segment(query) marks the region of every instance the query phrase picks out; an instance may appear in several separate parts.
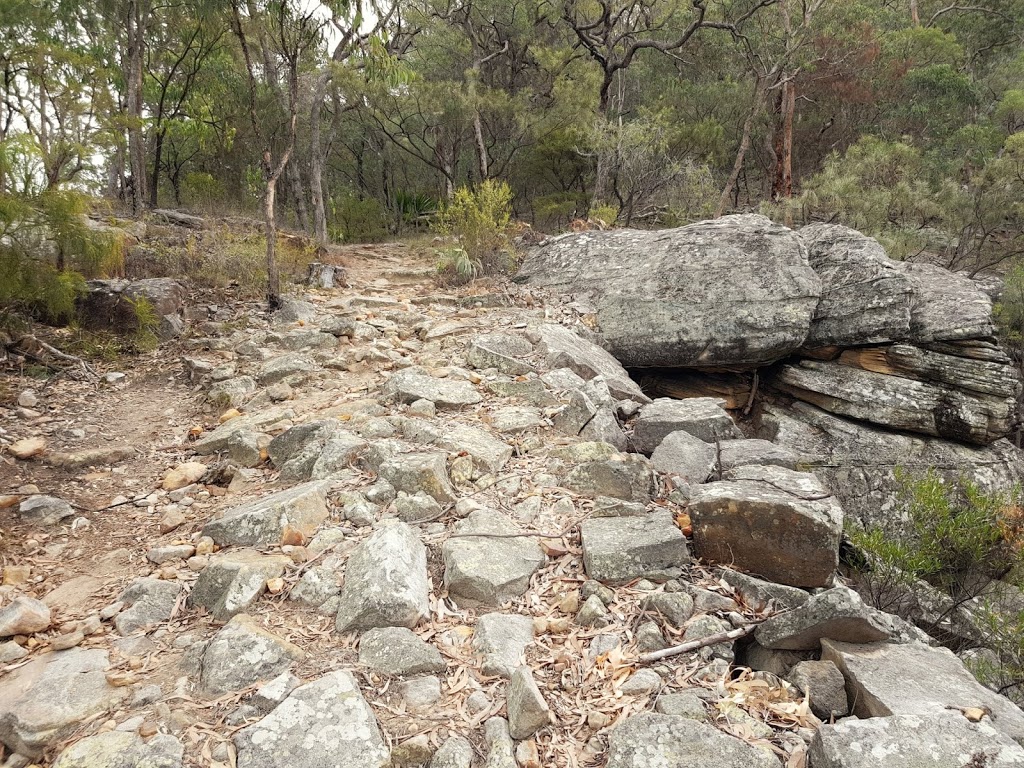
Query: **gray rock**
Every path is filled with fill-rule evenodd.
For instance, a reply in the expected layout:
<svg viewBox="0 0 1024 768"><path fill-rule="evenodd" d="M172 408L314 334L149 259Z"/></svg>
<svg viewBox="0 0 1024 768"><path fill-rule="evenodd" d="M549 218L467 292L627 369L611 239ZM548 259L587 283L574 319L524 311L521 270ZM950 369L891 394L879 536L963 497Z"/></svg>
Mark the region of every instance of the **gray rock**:
<svg viewBox="0 0 1024 768"><path fill-rule="evenodd" d="M963 768L981 766L1007 768L1024 765L1024 749L996 730L987 718L978 723L972 723L958 713L945 712L927 716L905 715L860 720L849 718L833 725L823 725L817 730L809 752L810 764L815 768Z"/></svg>
<svg viewBox="0 0 1024 768"><path fill-rule="evenodd" d="M708 638L729 630L733 628L725 621L710 615L700 615L691 620L687 626L684 635L684 640L688 642ZM695 653L706 662L715 659L719 659L729 664L733 663L735 657L734 644L728 640L714 645L702 647Z"/></svg>
<svg viewBox="0 0 1024 768"><path fill-rule="evenodd" d="M754 640L741 646L741 652L740 656L742 664L756 671L768 672L780 678L785 678L796 665L803 661L811 660L815 652L780 650L765 648Z"/></svg>
<svg viewBox="0 0 1024 768"><path fill-rule="evenodd" d="M270 680L288 669L292 663L303 656L301 649L261 627L247 614L237 614L207 643L203 652L198 683L201 690L208 696L217 697L224 693L243 689L261 680Z"/></svg>
<svg viewBox="0 0 1024 768"><path fill-rule="evenodd" d="M522 360L533 352L533 345L521 336L505 333L494 333L477 337L472 343L467 354L467 362L475 368L483 370L493 368L508 375L522 375L533 371L533 367Z"/></svg>
<svg viewBox="0 0 1024 768"><path fill-rule="evenodd" d="M390 764L389 750L385 745L372 711L362 696L352 674L339 670L327 674L317 680L297 688L287 699L263 719L241 731L234 739L238 751L237 768L280 768L284 766L321 766L342 765L348 768L387 768Z"/></svg>
<svg viewBox="0 0 1024 768"><path fill-rule="evenodd" d="M540 380L549 388L556 391L567 391L572 392L582 389L586 383L586 380L569 368L557 368L541 375ZM594 373L588 373L588 377L594 376Z"/></svg>
<svg viewBox="0 0 1024 768"><path fill-rule="evenodd" d="M694 612L694 598L686 592L655 592L645 597L642 602L643 610L654 611L662 615L669 624L677 628L681 627L690 619Z"/></svg>
<svg viewBox="0 0 1024 768"><path fill-rule="evenodd" d="M518 399L537 406L544 407L555 405L557 401L549 392L543 381L536 378L524 381L488 381L485 385L488 390L499 397Z"/></svg>
<svg viewBox="0 0 1024 768"><path fill-rule="evenodd" d="M438 453L414 453L398 455L383 462L380 466L379 475L392 485L396 491L413 495L421 492L430 496L443 505L455 501L456 493L449 479L445 455Z"/></svg>
<svg viewBox="0 0 1024 768"><path fill-rule="evenodd" d="M502 434L515 434L538 429L544 425L544 420L538 408L524 406L512 406L493 410L491 414L491 426Z"/></svg>
<svg viewBox="0 0 1024 768"><path fill-rule="evenodd" d="M714 571L716 576L731 586L745 605L757 611L762 611L771 603L779 610L788 610L805 604L811 595L804 590L764 580L726 568L719 568Z"/></svg>
<svg viewBox="0 0 1024 768"><path fill-rule="evenodd" d="M679 476L692 483L704 483L711 476L717 465L717 453L715 447L684 431L680 430L669 434L660 442L651 455L651 463L657 470Z"/></svg>
<svg viewBox="0 0 1024 768"><path fill-rule="evenodd" d="M665 639L657 623L653 621L647 621L639 625L635 632L635 640L638 650L645 652L660 650L666 647Z"/></svg>
<svg viewBox="0 0 1024 768"><path fill-rule="evenodd" d="M664 572L668 569L684 567L690 561L685 538L667 511L658 511L643 517L590 518L581 524L584 563L588 577L604 582L622 583L641 577Z"/></svg>
<svg viewBox="0 0 1024 768"><path fill-rule="evenodd" d="M339 632L394 626L411 628L429 615L426 549L414 531L407 525L399 521L386 521L353 550L349 558L336 625Z"/></svg>
<svg viewBox="0 0 1024 768"><path fill-rule="evenodd" d="M755 439L733 439L720 441L717 446L719 453L719 471L724 473L739 467L752 465L765 466L777 466L792 470L799 470L799 457L792 451L784 447L776 445L767 440Z"/></svg>
<svg viewBox="0 0 1024 768"><path fill-rule="evenodd" d="M178 739L168 734L157 734L146 741L135 732L113 731L84 738L63 751L53 764L53 768L181 768L184 755L184 747Z"/></svg>
<svg viewBox="0 0 1024 768"><path fill-rule="evenodd" d="M446 665L438 650L420 638L412 631L404 627L383 627L368 630L361 636L359 650L359 663L374 671L383 674L403 676L446 671Z"/></svg>
<svg viewBox="0 0 1024 768"><path fill-rule="evenodd" d="M550 710L534 680L529 667L521 666L514 671L511 677L507 693L506 707L508 712L509 730L511 737L516 740L522 740L531 737L537 730L549 724Z"/></svg>
<svg viewBox="0 0 1024 768"><path fill-rule="evenodd" d="M551 458L555 458L573 464L595 462L620 457L621 452L617 448L603 441L587 441L568 445L556 446L549 449L548 454Z"/></svg>
<svg viewBox="0 0 1024 768"><path fill-rule="evenodd" d="M82 722L98 714L112 710L128 695L128 689L111 687L106 680L106 673L109 668L108 654L104 650L74 648L42 655L6 675L0 682L0 741L12 751L30 757L41 757L45 748L58 742L76 730Z"/></svg>
<svg viewBox="0 0 1024 768"><path fill-rule="evenodd" d="M288 695L302 684L301 680L289 671L285 671L278 675L259 687L255 693L249 698L248 703L264 713L271 711L286 699Z"/></svg>
<svg viewBox="0 0 1024 768"><path fill-rule="evenodd" d="M742 434L723 407L724 400L708 397L681 399L659 398L642 408L634 426L633 443L636 450L647 455L651 454L669 434L681 430L709 444L718 440L741 438Z"/></svg>
<svg viewBox="0 0 1024 768"><path fill-rule="evenodd" d="M21 519L31 523L46 526L58 525L62 520L75 516L75 511L68 502L58 498L42 495L28 497L20 503L18 512Z"/></svg>
<svg viewBox="0 0 1024 768"><path fill-rule="evenodd" d="M798 608L772 617L758 627L754 636L760 644L768 648L791 650L815 650L825 638L852 643L871 643L889 638L888 631L875 618L856 592L845 587L836 587L815 595Z"/></svg>
<svg viewBox="0 0 1024 768"><path fill-rule="evenodd" d="M240 550L215 554L200 574L188 598L188 605L194 608L203 607L218 621L225 621L247 609L263 592L269 579L280 577L292 562L286 555L264 555L253 550Z"/></svg>
<svg viewBox="0 0 1024 768"><path fill-rule="evenodd" d="M323 419L299 424L286 430L272 439L268 447L268 454L272 463L279 469L283 467L291 460L301 455L308 446L315 445L318 449L341 427L336 419Z"/></svg>
<svg viewBox="0 0 1024 768"><path fill-rule="evenodd" d="M334 335L314 329L303 328L283 334L279 342L282 347L294 351L301 351L314 348L332 348L336 346L337 340Z"/></svg>
<svg viewBox="0 0 1024 768"><path fill-rule="evenodd" d="M464 453L470 456L477 467L484 472L497 473L501 471L512 456L513 450L511 446L481 429L457 423L446 424L443 430L438 429L431 425L425 430L421 429L427 424L420 422L410 427L419 427L422 432L415 438L410 437L407 429L406 436L419 442L429 443L450 452L459 454Z"/></svg>
<svg viewBox="0 0 1024 768"><path fill-rule="evenodd" d="M648 459L634 454L619 454L606 460L589 462L576 466L567 473L563 480L564 487L581 495L594 496L606 496L646 504L654 497L656 488L656 476Z"/></svg>
<svg viewBox="0 0 1024 768"><path fill-rule="evenodd" d="M229 459L238 466L245 468L253 468L259 465L263 459L260 441L260 433L250 430L240 430L231 434L227 441L226 450Z"/></svg>
<svg viewBox="0 0 1024 768"><path fill-rule="evenodd" d="M639 517L647 514L647 505L608 497L598 496L594 501L592 517Z"/></svg>
<svg viewBox="0 0 1024 768"><path fill-rule="evenodd" d="M289 592L289 599L310 607L318 607L341 592L335 572L331 569L320 566L314 566L305 571L300 579Z"/></svg>
<svg viewBox="0 0 1024 768"><path fill-rule="evenodd" d="M702 559L731 564L756 573L774 582L801 587L820 587L828 583L838 564L838 549L843 523L843 512L836 499L829 494L814 475L794 472L780 467L749 467L732 469L726 480L692 488L689 510L693 523L695 550Z"/></svg>
<svg viewBox="0 0 1024 768"><path fill-rule="evenodd" d="M959 707L986 707L991 711L993 728L1020 744L1024 742L1024 713L1007 699L982 686L951 651L916 643L894 644L881 643L863 644L850 644L822 639L822 660L833 661L844 675L853 712L858 717L887 717L893 715L934 716Z"/></svg>
<svg viewBox="0 0 1024 768"><path fill-rule="evenodd" d="M442 699L440 678L431 675L415 677L398 684L397 688L404 702L411 710L426 710Z"/></svg>
<svg viewBox="0 0 1024 768"><path fill-rule="evenodd" d="M442 511L441 505L430 496L422 491L413 495L402 492L399 493L395 502L395 511L399 519L407 523L415 523L439 518Z"/></svg>
<svg viewBox="0 0 1024 768"><path fill-rule="evenodd" d="M994 335L991 300L972 279L963 274L952 273L940 267L925 263L897 262L893 265L905 275L910 282L913 294L911 300L910 342L929 342L987 338Z"/></svg>
<svg viewBox="0 0 1024 768"><path fill-rule="evenodd" d="M281 407L276 407L258 411L231 419L207 434L200 436L192 446L192 450L199 455L207 455L226 450L229 442L236 434L245 431L261 432L272 431L277 424L293 418L295 414L293 410Z"/></svg>
<svg viewBox="0 0 1024 768"><path fill-rule="evenodd" d="M474 650L484 655L481 670L486 675L500 676L507 678L511 676L512 671L523 664L525 660L525 649L534 640L533 620L528 616L491 613L478 617L473 639Z"/></svg>
<svg viewBox="0 0 1024 768"><path fill-rule="evenodd" d="M158 547L154 547L148 550L146 554L147 560L157 565L177 560L182 560L187 559L195 553L195 547L190 544L181 544Z"/></svg>
<svg viewBox="0 0 1024 768"><path fill-rule="evenodd" d="M536 331L540 339L538 350L545 358L546 364L549 369L568 369L584 380L589 380L597 376L602 376L611 392L617 399L648 403L649 399L631 378L618 360L599 346L582 338L571 330L560 325L546 324L538 327ZM562 373L560 378L549 378L554 374L553 370L546 382L555 388L574 389L575 385Z"/></svg>
<svg viewBox="0 0 1024 768"><path fill-rule="evenodd" d="M907 278L888 257L878 241L841 225L817 223L803 228L796 233L807 249L809 262L822 281L822 295L815 312L806 346L811 347L864 345L903 339L909 334L912 286Z"/></svg>
<svg viewBox="0 0 1024 768"><path fill-rule="evenodd" d="M211 537L219 545L267 546L281 543L286 531L296 531L309 538L328 515L326 496L330 484L325 481L312 481L227 510L204 526L202 534Z"/></svg>
<svg viewBox="0 0 1024 768"><path fill-rule="evenodd" d="M628 440L620 425L613 408L606 406L598 409L594 416L584 427L578 435L584 439L594 441L600 441L610 444L620 451L628 451Z"/></svg>
<svg viewBox="0 0 1024 768"><path fill-rule="evenodd" d="M520 596L526 591L531 575L544 564L546 557L536 541L529 537L512 538L508 535L521 533L517 526L502 513L482 509L475 511L455 526L454 534L441 546L445 564L444 583L451 595L461 600L488 605L499 605ZM507 538L493 538L500 535Z"/></svg>
<svg viewBox="0 0 1024 768"><path fill-rule="evenodd" d="M597 414L597 408L583 392L578 390L570 392L569 403L557 411L552 419L555 428L566 435L577 436Z"/></svg>
<svg viewBox="0 0 1024 768"><path fill-rule="evenodd" d="M850 711L845 686L845 679L835 664L829 661L804 661L795 665L788 674L787 679L807 696L812 710L816 716L826 722L833 718L844 718Z"/></svg>
<svg viewBox="0 0 1024 768"><path fill-rule="evenodd" d="M528 253L516 279L564 293L588 294L596 307L598 325L611 353L626 366L707 367L726 365L760 366L785 357L804 344L821 294L821 281L807 263L806 253L795 233L761 216L748 214L701 222L677 229L652 231L620 230L565 235L552 239Z"/></svg>
<svg viewBox="0 0 1024 768"><path fill-rule="evenodd" d="M462 736L450 736L438 749L431 760L430 768L471 768L473 756L473 749L471 743Z"/></svg>
<svg viewBox="0 0 1024 768"><path fill-rule="evenodd" d="M504 718L498 717L492 717L484 723L485 737L485 742L488 750L484 768L517 768L517 763L514 754L514 744L510 735L508 722Z"/></svg>
<svg viewBox="0 0 1024 768"><path fill-rule="evenodd" d="M663 694L658 697L655 706L657 712L700 722L705 722L709 719L703 700L695 693L691 691L684 691L679 693Z"/></svg>
<svg viewBox="0 0 1024 768"><path fill-rule="evenodd" d="M737 738L725 734L709 725L678 716L655 713L641 713L628 718L613 730L610 737L607 768L780 768L780 762L770 751L752 746Z"/></svg>
<svg viewBox="0 0 1024 768"><path fill-rule="evenodd" d="M399 371L391 376L385 385L383 391L384 395L401 403L411 403L421 399L432 401L438 409L457 409L476 404L482 400L482 396L470 382L435 378L431 376L407 371Z"/></svg>
<svg viewBox="0 0 1024 768"><path fill-rule="evenodd" d="M258 378L261 385L268 386L282 381L286 381L291 384L297 383L318 369L315 363L298 353L290 353L268 360L263 366Z"/></svg>
<svg viewBox="0 0 1024 768"><path fill-rule="evenodd" d="M631 695L636 696L647 695L656 691L661 688L663 682L660 676L652 670L648 669L639 669L632 674L618 689L625 695Z"/></svg>
<svg viewBox="0 0 1024 768"><path fill-rule="evenodd" d="M312 303L289 296L281 296L278 301L278 307L274 314L274 322L279 323L288 323L299 322L310 323L314 321L316 314L315 307Z"/></svg>
<svg viewBox="0 0 1024 768"><path fill-rule="evenodd" d="M119 634L126 636L144 628L166 621L172 617L178 600L181 588L179 583L151 578L140 578L133 581L120 596L119 600L123 602L124 608L113 620Z"/></svg>
<svg viewBox="0 0 1024 768"><path fill-rule="evenodd" d="M6 642L0 643L0 664L8 664L21 659L27 656L29 652L16 642L12 640Z"/></svg>
<svg viewBox="0 0 1024 768"><path fill-rule="evenodd" d="M49 607L41 601L24 595L19 595L0 611L0 637L10 637L16 635L27 635L44 631L50 627L51 621L51 612Z"/></svg>
<svg viewBox="0 0 1024 768"><path fill-rule="evenodd" d="M257 382L250 376L245 375L227 379L217 382L210 387L207 396L210 402L216 407L224 409L232 407L237 408L244 404L257 389Z"/></svg>
<svg viewBox="0 0 1024 768"><path fill-rule="evenodd" d="M612 617L605 604L598 595L594 594L586 598L576 615L576 621L579 625L587 627L595 626L600 627L606 626L612 622Z"/></svg>

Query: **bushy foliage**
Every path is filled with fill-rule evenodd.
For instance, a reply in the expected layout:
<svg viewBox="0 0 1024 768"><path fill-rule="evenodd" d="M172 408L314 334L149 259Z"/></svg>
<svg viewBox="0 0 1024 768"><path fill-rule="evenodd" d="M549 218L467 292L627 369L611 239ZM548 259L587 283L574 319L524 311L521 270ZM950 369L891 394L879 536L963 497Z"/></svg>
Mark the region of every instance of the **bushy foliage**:
<svg viewBox="0 0 1024 768"><path fill-rule="evenodd" d="M474 188L464 187L457 189L452 199L440 209L434 228L440 235L454 238L470 262L479 264L478 272L492 273L509 269L513 263L514 253L510 240L510 227L513 194L507 182L487 180Z"/></svg>
<svg viewBox="0 0 1024 768"><path fill-rule="evenodd" d="M479 259L474 259L463 248L456 246L438 249L438 259L436 268L442 284L451 285L463 285L471 281L480 275L482 271L482 265Z"/></svg>
<svg viewBox="0 0 1024 768"><path fill-rule="evenodd" d="M380 202L374 198L361 198L349 192L331 199L329 229L336 242L380 242L388 236L387 216L384 208Z"/></svg>

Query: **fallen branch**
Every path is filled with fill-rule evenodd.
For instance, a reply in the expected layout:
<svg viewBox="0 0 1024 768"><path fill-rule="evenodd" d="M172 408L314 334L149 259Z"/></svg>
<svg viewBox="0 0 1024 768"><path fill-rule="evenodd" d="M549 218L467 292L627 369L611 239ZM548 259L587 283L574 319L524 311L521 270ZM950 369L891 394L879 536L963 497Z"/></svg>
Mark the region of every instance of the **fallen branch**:
<svg viewBox="0 0 1024 768"><path fill-rule="evenodd" d="M709 646L738 639L752 634L761 622L759 621L738 628L649 653L643 654L639 657L639 663L647 663L678 655Z"/></svg>

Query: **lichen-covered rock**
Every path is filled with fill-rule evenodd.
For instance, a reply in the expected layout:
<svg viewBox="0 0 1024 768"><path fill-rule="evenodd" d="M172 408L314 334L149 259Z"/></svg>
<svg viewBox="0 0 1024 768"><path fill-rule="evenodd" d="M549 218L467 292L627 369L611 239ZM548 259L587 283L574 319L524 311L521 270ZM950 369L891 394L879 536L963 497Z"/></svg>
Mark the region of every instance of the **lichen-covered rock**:
<svg viewBox="0 0 1024 768"><path fill-rule="evenodd" d="M755 636L760 645L769 648L791 650L813 650L819 647L821 640L825 638L852 643L869 643L888 639L889 634L886 628L876 620L873 613L853 590L841 586L830 589L813 596L802 605L790 611L773 616L758 627Z"/></svg>
<svg viewBox="0 0 1024 768"><path fill-rule="evenodd" d="M178 600L181 588L177 582L161 580L153 578L141 578L133 581L119 597L124 604L124 610L114 618L114 623L120 635L129 635L140 629L160 623L171 618Z"/></svg>
<svg viewBox="0 0 1024 768"><path fill-rule="evenodd" d="M239 550L220 553L214 556L200 574L188 598L188 606L205 608L216 620L225 621L246 610L265 590L267 581L281 576L291 561L286 555L264 555L253 550Z"/></svg>
<svg viewBox="0 0 1024 768"><path fill-rule="evenodd" d="M23 500L19 506L18 512L21 519L29 522L46 526L53 526L70 517L75 515L74 508L67 502L61 499L44 495L36 495Z"/></svg>
<svg viewBox="0 0 1024 768"><path fill-rule="evenodd" d="M534 371L533 367L522 360L533 352L533 345L526 339L521 336L505 333L493 333L478 337L473 341L467 354L467 362L476 369L496 369L500 372L511 375L522 375Z"/></svg>
<svg viewBox="0 0 1024 768"><path fill-rule="evenodd" d="M531 737L537 730L549 724L550 710L533 678L530 668L526 666L520 666L513 672L508 688L506 706L508 714L510 736L517 741Z"/></svg>
<svg viewBox="0 0 1024 768"><path fill-rule="evenodd" d="M738 215L698 223L678 229L653 231L621 230L572 234L554 238L527 254L516 280L566 293L588 294L597 308L597 323L611 353L626 366L705 367L724 365L763 365L783 358L804 344L822 291L821 282L808 263L805 250L794 232L759 215Z"/></svg>
<svg viewBox="0 0 1024 768"><path fill-rule="evenodd" d="M445 671L446 665L438 650L405 627L382 627L371 629L365 632L360 639L358 663L378 673L402 676Z"/></svg>
<svg viewBox="0 0 1024 768"><path fill-rule="evenodd" d="M581 526L584 563L588 577L604 582L621 583L645 576L660 575L687 565L690 560L685 538L668 512L658 511L642 517L616 517L586 519Z"/></svg>
<svg viewBox="0 0 1024 768"><path fill-rule="evenodd" d="M747 466L729 472L726 480L692 488L689 510L693 523L695 550L700 557L710 561L733 564L775 582L800 587L819 587L828 583L838 564L838 551L843 522L843 512L838 503L812 474L794 472L780 467Z"/></svg>
<svg viewBox="0 0 1024 768"><path fill-rule="evenodd" d="M369 537L357 546L349 557L336 625L339 632L394 626L411 628L429 615L426 549L414 531L406 524L393 519L381 524Z"/></svg>
<svg viewBox="0 0 1024 768"><path fill-rule="evenodd" d="M762 439L731 439L720 441L717 445L718 453L719 471L723 473L742 466L777 466L792 470L798 470L799 457L791 450Z"/></svg>
<svg viewBox="0 0 1024 768"><path fill-rule="evenodd" d="M686 432L707 443L714 443L718 440L741 438L742 434L723 407L724 401L716 398L691 398L683 400L659 398L650 404L643 407L634 426L633 442L637 451L650 455L670 433L681 431Z"/></svg>
<svg viewBox="0 0 1024 768"><path fill-rule="evenodd" d="M717 456L715 447L684 431L680 430L667 435L654 450L651 456L651 463L659 471L676 475L691 483L704 483L716 469Z"/></svg>
<svg viewBox="0 0 1024 768"><path fill-rule="evenodd" d="M49 628L51 621L51 612L49 607L42 601L20 594L0 611L0 639L17 635L27 635L44 631Z"/></svg>
<svg viewBox="0 0 1024 768"><path fill-rule="evenodd" d="M435 452L398 454L382 462L379 468L379 475L391 484L396 491L414 495L421 492L430 496L443 505L456 500L456 493L448 474L446 458L443 454Z"/></svg>
<svg viewBox="0 0 1024 768"><path fill-rule="evenodd" d="M841 718L849 714L849 705L845 687L845 679L835 664L829 661L804 661L796 664L787 675L787 679L807 696L812 710L816 716L826 722L834 718Z"/></svg>
<svg viewBox="0 0 1024 768"><path fill-rule="evenodd" d="M53 764L53 768L181 768L184 755L184 747L178 739L168 734L157 734L146 741L136 733L120 731L112 731L84 738L64 750Z"/></svg>
<svg viewBox="0 0 1024 768"><path fill-rule="evenodd" d="M330 673L293 691L286 700L260 721L242 730L235 738L238 768L284 768L288 766L344 766L348 768L388 768L391 763L389 751L384 742L372 711L362 696L354 678L349 672L339 670Z"/></svg>
<svg viewBox="0 0 1024 768"><path fill-rule="evenodd" d="M645 504L651 500L655 494L657 480L652 465L647 458L634 454L618 454L607 459L582 463L569 470L562 482L564 487L581 495L592 496L606 496Z"/></svg>
<svg viewBox="0 0 1024 768"><path fill-rule="evenodd" d="M533 640L534 635L533 620L528 616L492 613L479 616L475 629L473 641L474 650L484 655L481 670L486 675L494 675L508 678L514 670L525 662L525 649Z"/></svg>
<svg viewBox="0 0 1024 768"><path fill-rule="evenodd" d="M536 332L540 339L538 349L545 357L546 363L551 372L546 375L550 386L572 390L574 386L572 380L563 375L559 378L551 378L561 369L567 369L585 381L600 376L604 379L612 395L618 399L646 403L651 401L630 377L620 362L607 351L596 344L583 338L565 326L546 324L538 327Z"/></svg>
<svg viewBox="0 0 1024 768"><path fill-rule="evenodd" d="M200 668L199 687L207 695L215 697L227 692L243 689L261 680L270 680L288 669L293 662L301 658L303 653L298 647L261 627L247 614L237 614L205 645Z"/></svg>
<svg viewBox="0 0 1024 768"><path fill-rule="evenodd" d="M410 371L400 371L391 376L383 388L384 395L402 403L411 403L421 399L433 402L438 409L457 409L479 403L483 398L470 382L447 379L442 379Z"/></svg>
<svg viewBox="0 0 1024 768"><path fill-rule="evenodd" d="M612 731L609 741L607 768L780 768L780 762L769 750L758 748L724 733L709 725L679 716L647 712L635 715L625 720Z"/></svg>
<svg viewBox="0 0 1024 768"><path fill-rule="evenodd" d="M286 532L295 532L309 538L328 515L326 497L330 484L326 481L313 481L284 490L228 510L205 525L202 533L221 545L266 546L282 543Z"/></svg>

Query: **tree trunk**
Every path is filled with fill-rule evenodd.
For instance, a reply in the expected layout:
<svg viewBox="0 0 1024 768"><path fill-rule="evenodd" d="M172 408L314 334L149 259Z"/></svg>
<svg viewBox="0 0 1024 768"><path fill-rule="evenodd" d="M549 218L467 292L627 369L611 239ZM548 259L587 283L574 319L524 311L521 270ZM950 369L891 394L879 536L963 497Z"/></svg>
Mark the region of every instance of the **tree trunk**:
<svg viewBox="0 0 1024 768"><path fill-rule="evenodd" d="M277 178L272 176L267 178L264 199L265 234L267 242L266 253L268 286L267 297L268 303L271 309L276 309L280 304L280 277L276 260L276 233L275 200Z"/></svg>
<svg viewBox="0 0 1024 768"><path fill-rule="evenodd" d="M610 172L610 160L608 150L604 143L607 136L602 136L600 144L597 151L594 188L591 200L591 208L604 204L607 194ZM610 89L614 80L614 75L606 72L601 87L599 95L599 118L602 130L606 132L608 125L608 116L610 105Z"/></svg>
<svg viewBox="0 0 1024 768"><path fill-rule="evenodd" d="M910 0L910 7L911 19L914 26L920 26L920 19L918 5L918 0Z"/></svg>
<svg viewBox="0 0 1024 768"><path fill-rule="evenodd" d="M286 168L288 176L288 184L291 194L294 199L299 226L302 231L307 233L311 231L304 187L301 173L297 162L289 162Z"/></svg>
<svg viewBox="0 0 1024 768"><path fill-rule="evenodd" d="M142 7L143 0L129 0L127 18L128 57L127 92L129 163L132 177L132 213L137 216L141 213L145 205L146 195L145 151L142 126L143 53L146 30L146 14Z"/></svg>
<svg viewBox="0 0 1024 768"><path fill-rule="evenodd" d="M150 200L149 204L151 208L158 208L158 188L164 138L166 134L166 128L163 127L159 129L155 138L154 155L154 162L150 184L149 194Z"/></svg>
<svg viewBox="0 0 1024 768"><path fill-rule="evenodd" d="M793 193L792 164L793 142L793 127L796 89L793 80L789 79L784 82L780 91L779 106L780 122L775 135L774 151L776 155L775 174L771 195L773 202L779 202L791 198Z"/></svg>
<svg viewBox="0 0 1024 768"><path fill-rule="evenodd" d="M750 110L744 122L741 140L733 167L714 214L714 219L722 216L729 204L729 200L735 188L744 164L746 153L750 147L753 124L761 110L765 95L762 79L758 77L755 86L755 91Z"/></svg>
<svg viewBox="0 0 1024 768"><path fill-rule="evenodd" d="M474 114L473 125L478 157L478 167L481 183L489 178L489 160L486 145L484 141L482 125L479 111L475 109Z"/></svg>

